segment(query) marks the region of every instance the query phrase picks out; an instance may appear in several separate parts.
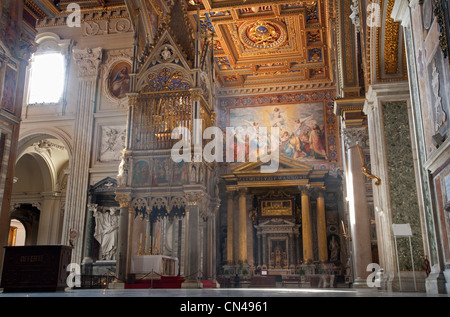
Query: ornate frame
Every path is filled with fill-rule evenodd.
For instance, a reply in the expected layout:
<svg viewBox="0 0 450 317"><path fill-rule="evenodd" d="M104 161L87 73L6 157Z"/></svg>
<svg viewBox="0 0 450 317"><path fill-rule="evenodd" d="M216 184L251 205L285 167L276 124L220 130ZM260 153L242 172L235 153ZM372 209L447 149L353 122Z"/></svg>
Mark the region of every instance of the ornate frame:
<svg viewBox="0 0 450 317"><path fill-rule="evenodd" d="M440 42L440 47L443 52L445 58L450 58L450 49L449 45L450 37L450 0L434 0L433 6L434 8L434 14L436 15L440 28L440 34L439 38ZM449 66L450 68L450 61Z"/></svg>

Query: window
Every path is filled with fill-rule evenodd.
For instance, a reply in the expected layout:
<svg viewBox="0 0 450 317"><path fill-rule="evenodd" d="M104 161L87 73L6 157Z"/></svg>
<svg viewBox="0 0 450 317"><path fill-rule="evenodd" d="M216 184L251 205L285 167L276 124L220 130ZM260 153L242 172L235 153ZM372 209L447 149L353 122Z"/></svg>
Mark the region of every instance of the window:
<svg viewBox="0 0 450 317"><path fill-rule="evenodd" d="M28 104L44 103L59 103L63 95L65 84L65 56L58 52L54 53L47 53L35 55L32 60L30 72L29 91Z"/></svg>
<svg viewBox="0 0 450 317"><path fill-rule="evenodd" d="M25 93L25 101L27 105L56 105L61 107L61 111L64 106L65 102L66 93L68 61L70 60L70 52L72 45L72 41L68 39L62 39L56 34L49 32L38 33L35 39L37 48L28 66Z"/></svg>

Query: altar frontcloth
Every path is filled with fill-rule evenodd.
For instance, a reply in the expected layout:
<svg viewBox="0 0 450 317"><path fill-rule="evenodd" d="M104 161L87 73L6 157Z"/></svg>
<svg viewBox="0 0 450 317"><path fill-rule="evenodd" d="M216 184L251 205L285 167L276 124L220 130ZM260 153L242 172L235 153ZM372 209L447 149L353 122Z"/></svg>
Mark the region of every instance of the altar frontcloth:
<svg viewBox="0 0 450 317"><path fill-rule="evenodd" d="M161 255L136 255L132 257L131 266L131 273L136 274L147 274L151 273L156 274L163 276L174 276L178 275L178 260L177 258Z"/></svg>

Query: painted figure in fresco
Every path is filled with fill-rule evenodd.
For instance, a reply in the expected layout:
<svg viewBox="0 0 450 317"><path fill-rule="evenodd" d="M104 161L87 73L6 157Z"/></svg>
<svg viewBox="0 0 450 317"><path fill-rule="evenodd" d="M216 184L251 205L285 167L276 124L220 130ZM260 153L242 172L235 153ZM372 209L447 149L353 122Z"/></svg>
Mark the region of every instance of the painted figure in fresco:
<svg viewBox="0 0 450 317"><path fill-rule="evenodd" d="M128 69L125 65L119 72L114 79L111 84L111 88L113 95L117 97L118 98L122 98L126 96L126 93L128 93L130 88L130 77L128 73Z"/></svg>
<svg viewBox="0 0 450 317"><path fill-rule="evenodd" d="M324 139L323 134L318 124L315 124L309 134L309 143L311 148L311 152L312 156L319 157L324 157L326 156L325 143Z"/></svg>
<svg viewBox="0 0 450 317"><path fill-rule="evenodd" d="M132 181L133 179L133 184L143 186L148 185L151 177L150 169L148 163L146 162L140 161L135 164L133 170L133 176Z"/></svg>
<svg viewBox="0 0 450 317"><path fill-rule="evenodd" d="M237 127L234 141L235 147L234 155L235 161L240 162L244 162L245 160L246 141L245 136L246 136L246 132L244 128L242 127Z"/></svg>
<svg viewBox="0 0 450 317"><path fill-rule="evenodd" d="M285 112L280 110L281 109L277 107L276 106L271 114L269 114L269 117L272 127L277 127L281 129L279 130L285 130L287 125L286 118L286 114Z"/></svg>

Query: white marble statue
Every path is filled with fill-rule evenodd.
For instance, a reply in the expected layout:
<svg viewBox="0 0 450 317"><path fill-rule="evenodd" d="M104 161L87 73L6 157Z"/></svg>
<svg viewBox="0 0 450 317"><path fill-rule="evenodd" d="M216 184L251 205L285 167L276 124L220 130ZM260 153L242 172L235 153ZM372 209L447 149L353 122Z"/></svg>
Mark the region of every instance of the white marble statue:
<svg viewBox="0 0 450 317"><path fill-rule="evenodd" d="M119 218L117 213L116 215L116 208L110 206L109 211L102 212L95 209L94 214L96 225L94 235L95 239L100 243L102 260L115 260L117 245L118 238Z"/></svg>

